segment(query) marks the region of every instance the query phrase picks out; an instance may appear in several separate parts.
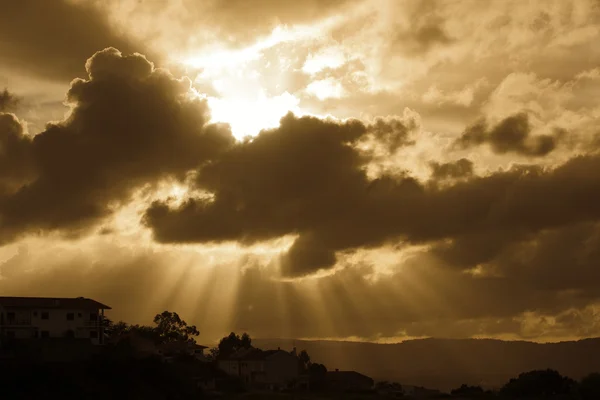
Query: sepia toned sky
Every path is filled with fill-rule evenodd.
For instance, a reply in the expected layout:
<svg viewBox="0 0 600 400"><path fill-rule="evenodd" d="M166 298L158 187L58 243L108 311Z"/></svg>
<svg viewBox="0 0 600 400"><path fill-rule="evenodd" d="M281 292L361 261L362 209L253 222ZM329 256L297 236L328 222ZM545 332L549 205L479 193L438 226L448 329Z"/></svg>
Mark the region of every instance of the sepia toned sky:
<svg viewBox="0 0 600 400"><path fill-rule="evenodd" d="M482 337L551 341L600 336L600 3L596 0L427 0L218 0L204 1L184 0L0 0L0 90L0 150L0 291L1 295L87 296L111 305L110 318L148 324L156 313L169 308L200 328L201 341L212 342L232 330L249 332L253 337L322 338L391 342L420 337Z"/></svg>

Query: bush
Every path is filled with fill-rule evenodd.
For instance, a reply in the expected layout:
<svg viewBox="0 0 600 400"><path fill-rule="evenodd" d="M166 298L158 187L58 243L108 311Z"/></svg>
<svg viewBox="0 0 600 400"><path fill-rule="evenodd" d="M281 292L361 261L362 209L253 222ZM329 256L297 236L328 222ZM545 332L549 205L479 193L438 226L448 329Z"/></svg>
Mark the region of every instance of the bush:
<svg viewBox="0 0 600 400"><path fill-rule="evenodd" d="M539 396L544 397L558 395L567 395L575 392L576 385L575 381L567 377L563 377L555 370L548 369L546 370L536 370L520 374L517 378L513 378L501 389L500 393L502 396L521 397L534 397Z"/></svg>

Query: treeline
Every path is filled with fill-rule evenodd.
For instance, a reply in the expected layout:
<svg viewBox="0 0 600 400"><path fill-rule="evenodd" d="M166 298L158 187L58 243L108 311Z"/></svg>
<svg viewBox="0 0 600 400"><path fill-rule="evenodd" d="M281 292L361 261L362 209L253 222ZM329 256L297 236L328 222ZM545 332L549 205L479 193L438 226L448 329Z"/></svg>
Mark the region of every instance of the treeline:
<svg viewBox="0 0 600 400"><path fill-rule="evenodd" d="M451 391L451 395L460 398L479 398L497 396L502 398L517 399L549 399L554 398L580 400L600 400L600 373L593 373L588 375L579 381L561 375L558 371L551 369L545 370L535 370L523 373L521 373L518 377L510 379L499 391L484 390L481 386L470 386L465 384Z"/></svg>

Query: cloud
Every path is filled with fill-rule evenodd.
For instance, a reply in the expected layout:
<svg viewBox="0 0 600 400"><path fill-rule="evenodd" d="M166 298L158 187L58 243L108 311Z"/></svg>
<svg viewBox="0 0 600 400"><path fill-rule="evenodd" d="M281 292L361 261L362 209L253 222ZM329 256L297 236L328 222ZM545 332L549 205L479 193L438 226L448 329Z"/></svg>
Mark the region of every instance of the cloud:
<svg viewBox="0 0 600 400"><path fill-rule="evenodd" d="M0 94L0 112L13 111L18 105L21 99L17 97L11 93L5 88Z"/></svg>
<svg viewBox="0 0 600 400"><path fill-rule="evenodd" d="M444 27L444 19L436 14L437 1L423 1L416 4L408 3L414 5L414 9L407 13L406 17L407 21L407 26L400 30L395 37L394 44L410 55L422 55L428 52L437 46L441 46L451 44L454 40L446 31Z"/></svg>
<svg viewBox="0 0 600 400"><path fill-rule="evenodd" d="M85 77L85 71L81 62L99 49L112 46L129 53L135 50L149 52L139 43L133 43L131 39L123 37L114 31L105 15L97 8L89 3L60 0L50 2L31 0L16 1L2 0L0 4L0 36L11 39L0 42L0 52L3 56L0 65L19 71L25 71L45 78L67 82L76 77Z"/></svg>
<svg viewBox="0 0 600 400"><path fill-rule="evenodd" d="M432 178L435 180L442 180L456 178L467 178L473 176L473 162L464 158L462 158L456 161L447 163L430 162L430 164L432 171Z"/></svg>
<svg viewBox="0 0 600 400"><path fill-rule="evenodd" d="M269 36L275 29L284 27L293 30L296 26L305 31L338 13L342 14L346 8L361 3L361 0L309 0L301 2L283 2L275 0L219 0L204 2L192 0L181 0L167 5L149 1L127 0L108 0L99 2L100 7L106 11L115 25L142 43L152 41L153 48L166 53L174 52L180 55L194 56L205 51L220 51L224 49L238 49L255 44Z"/></svg>
<svg viewBox="0 0 600 400"><path fill-rule="evenodd" d="M11 150L8 157L0 158L0 162L11 166L0 170L0 181L12 178L12 171L33 171L34 176L17 190L0 197L0 238L7 240L30 230L81 229L96 223L111 212L119 203L128 201L133 190L167 177L183 178L185 173L233 144L234 140L227 126L208 124L210 116L206 102L191 90L191 81L187 78L177 79L165 70L157 69L140 54L126 56L113 48L108 48L92 56L86 64L88 79L75 79L66 96L72 109L68 118L63 121L48 124L47 128L32 139L24 137L22 128L14 117L4 113L2 140Z"/></svg>
<svg viewBox="0 0 600 400"><path fill-rule="evenodd" d="M358 122L335 123L306 117L300 118L288 115L277 129L263 132L252 141L235 147L198 171L198 187L215 195L211 200L190 200L178 209L157 201L146 213L145 220L159 242L188 242L239 241L249 243L289 234L300 235L287 254L281 258L283 275L300 276L335 265L337 252L360 248L370 248L389 243L431 243L439 240L502 233L516 237L587 220L596 220L600 215L594 205L600 198L600 176L594 172L600 165L600 158L593 156L577 157L554 169L535 166L518 166L483 177L475 177L448 187L427 186L406 174L394 175L385 174L374 180L367 178L366 167L371 159L351 145L369 132L367 127ZM495 140L504 140L501 134L514 125L524 133L523 120L517 116L515 122L500 123L489 136ZM469 173L469 161L462 161L454 166L437 166L439 173ZM518 134L516 139L509 136L508 145L523 150L523 135Z"/></svg>
<svg viewBox="0 0 600 400"><path fill-rule="evenodd" d="M532 136L528 113L518 113L504 119L490 129L485 121L480 121L468 127L463 134L456 142L459 147L466 148L489 143L492 150L497 154L515 153L526 156L535 157L543 156L548 154L556 148L559 138L563 131L557 130L555 135L540 135Z"/></svg>
<svg viewBox="0 0 600 400"><path fill-rule="evenodd" d="M24 134L25 129L21 121L13 114L0 112L0 200L2 195L15 190L26 182L32 175L32 143L29 137Z"/></svg>

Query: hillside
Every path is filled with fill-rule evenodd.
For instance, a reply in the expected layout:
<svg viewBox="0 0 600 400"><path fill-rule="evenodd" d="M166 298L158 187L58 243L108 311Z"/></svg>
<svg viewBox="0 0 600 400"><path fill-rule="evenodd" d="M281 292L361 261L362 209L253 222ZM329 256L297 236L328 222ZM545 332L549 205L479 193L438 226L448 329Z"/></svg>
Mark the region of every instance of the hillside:
<svg viewBox="0 0 600 400"><path fill-rule="evenodd" d="M257 346L263 348L290 348L294 346L308 351L313 361L325 364L330 369L347 369L359 371L378 380L392 380L407 384L424 386L447 391L463 383L476 384L491 388L500 386L508 380L521 372L537 369L553 368L565 375L578 379L590 372L600 371L600 338L576 341L544 344L522 341L504 341L488 339L429 339L411 340L396 344L380 344L359 342L307 341L280 339L257 339L252 342Z"/></svg>

